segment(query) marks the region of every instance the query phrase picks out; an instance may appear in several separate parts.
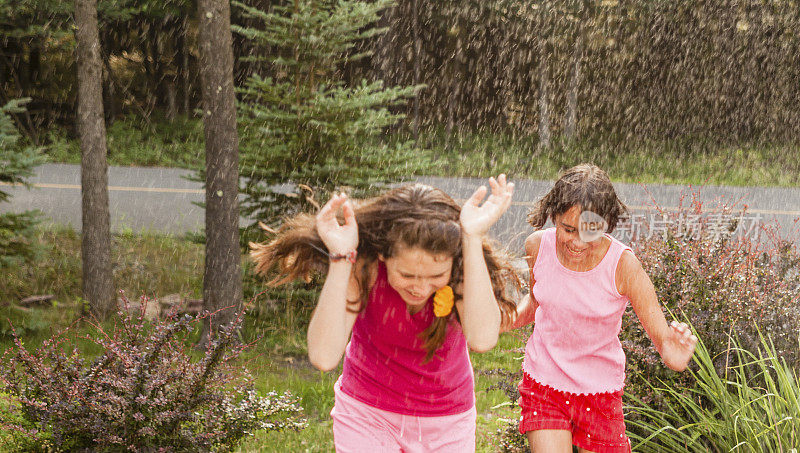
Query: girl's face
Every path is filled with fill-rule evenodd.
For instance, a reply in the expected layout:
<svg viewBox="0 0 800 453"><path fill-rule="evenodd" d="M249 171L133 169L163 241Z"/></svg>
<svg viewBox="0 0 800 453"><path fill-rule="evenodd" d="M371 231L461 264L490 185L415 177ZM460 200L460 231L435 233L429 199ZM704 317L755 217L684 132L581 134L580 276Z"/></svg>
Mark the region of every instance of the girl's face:
<svg viewBox="0 0 800 453"><path fill-rule="evenodd" d="M448 284L450 280L453 261L452 256L442 255L435 255L419 248L398 247L393 257L386 258L382 256L378 258L385 262L389 283L401 296L413 314L423 308L425 304L432 294Z"/></svg>
<svg viewBox="0 0 800 453"><path fill-rule="evenodd" d="M603 252L604 244L608 239L602 237L591 242L584 242L580 237L579 233L581 209L580 205L575 205L561 215L555 216L556 234L556 245L557 253L563 264L567 267L574 270L588 270L584 267L594 265L599 252Z"/></svg>

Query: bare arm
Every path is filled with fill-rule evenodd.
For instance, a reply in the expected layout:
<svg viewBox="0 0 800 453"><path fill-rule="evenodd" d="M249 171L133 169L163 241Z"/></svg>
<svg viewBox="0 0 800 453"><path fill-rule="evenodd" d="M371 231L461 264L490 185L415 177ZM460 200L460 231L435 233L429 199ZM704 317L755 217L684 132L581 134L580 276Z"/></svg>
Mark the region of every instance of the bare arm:
<svg viewBox="0 0 800 453"><path fill-rule="evenodd" d="M543 232L544 231L540 230L534 232L526 238L525 245L526 259L528 266L530 279L529 286L529 294L525 295L517 305L516 312L512 325L502 331L505 331L523 327L534 322L536 311L539 305L533 295L533 290L535 283L533 268L537 258Z"/></svg>
<svg viewBox="0 0 800 453"><path fill-rule="evenodd" d="M464 269L463 298L457 305L464 334L471 349L480 352L488 351L496 344L499 332L501 317L500 311L492 287L491 282L484 258L481 238L465 238L463 242Z"/></svg>
<svg viewBox="0 0 800 453"><path fill-rule="evenodd" d="M617 268L616 284L619 292L628 298L640 322L650 338L666 366L675 371L684 371L694 352L697 340L685 323L679 323L674 321L668 325L657 299L654 287L638 259L630 251L624 251Z"/></svg>
<svg viewBox="0 0 800 453"><path fill-rule="evenodd" d="M347 310L347 299L356 300L358 296L357 284L352 271L354 265L346 261L331 263L316 307L312 314L308 329L307 336L309 360L317 368L323 371L330 371L337 366L345 350L357 313Z"/></svg>
<svg viewBox="0 0 800 453"><path fill-rule="evenodd" d="M481 205L486 190L485 186L479 187L462 208L461 214L463 259L464 263L463 299L457 305L464 334L471 349L481 352L491 349L497 342L501 320L501 316L483 253L483 236L507 209L510 204L513 191L513 183L507 183L504 175L500 175L497 180L491 177L489 182L492 192L488 199Z"/></svg>
<svg viewBox="0 0 800 453"><path fill-rule="evenodd" d="M354 264L344 259L329 263L328 272L316 308L312 314L307 333L309 359L314 366L323 371L331 370L338 365L346 346L357 314L347 310L347 299L356 300L358 296L358 283L353 274ZM344 254L356 249L358 242L358 234L353 210L345 195L336 195L321 209L316 218L317 231L331 254ZM343 209L345 224L340 226L335 214L339 207Z"/></svg>

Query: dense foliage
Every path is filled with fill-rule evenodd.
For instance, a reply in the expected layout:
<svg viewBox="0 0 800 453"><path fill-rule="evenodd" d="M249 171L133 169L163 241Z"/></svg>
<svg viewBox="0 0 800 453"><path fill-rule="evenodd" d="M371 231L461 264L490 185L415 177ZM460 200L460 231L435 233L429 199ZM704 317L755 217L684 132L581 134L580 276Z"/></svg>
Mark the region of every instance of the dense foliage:
<svg viewBox="0 0 800 453"><path fill-rule="evenodd" d="M267 66L273 75L263 76L257 73L250 77L241 91L240 113L244 131L243 140L250 144L242 147L241 173L244 178L243 214L277 225L281 216L303 208L307 197L297 196L303 186L307 196L320 191L326 194L337 187L347 187L359 197L378 184L395 180L416 171L418 161L412 141L401 141L389 146L380 136L385 130L403 118L402 114L393 113L389 107L402 105L419 87L385 87L381 81L360 80L348 85L336 74L342 65L366 55L351 53L356 43L384 31L375 27L379 12L391 4L389 0L373 2L357 1L302 0L286 6L275 5L268 13L236 3L246 16L258 20L260 27L234 27L234 31L250 39L255 46L274 49L269 57L251 57L249 61Z"/></svg>
<svg viewBox="0 0 800 453"><path fill-rule="evenodd" d="M577 96L578 133L584 137L628 151L650 140L682 140L684 145L701 149L727 143L758 141L796 143L797 112L791 108L800 95L796 81L800 68L795 59L800 43L791 31L799 26L796 4L777 1L688 1L576 0L523 2L516 0L456 0L446 1L421 0L399 4L392 15L390 33L375 46L380 56L373 69L393 84L414 81L415 65L421 65L421 82L429 86L423 98L421 117L427 122L535 132L543 114L540 103L545 102L555 137L567 128L571 96Z"/></svg>
<svg viewBox="0 0 800 453"><path fill-rule="evenodd" d="M20 100L12 100L0 108L0 183L27 185L27 178L33 175L33 167L43 160L36 148L21 146L19 142L20 137L11 114L24 112L23 106L29 99ZM37 223L36 213L31 211L20 213L10 213L0 214L0 271L11 268L22 260L28 260L34 257L36 249L33 244L34 228ZM10 194L0 188L0 203L8 201Z"/></svg>
<svg viewBox="0 0 800 453"><path fill-rule="evenodd" d="M796 4L779 1L721 1L700 3L687 1L578 0L522 2L515 0L419 0L398 3L381 11L378 26L388 32L367 36L345 52L351 58L368 51L375 55L368 59L352 58L337 69L335 79L357 87L362 79L383 81L385 86L427 85L413 106L395 108L395 112L410 113L417 125L447 126L448 133L487 130L509 132L534 141L545 110L554 138L566 133L574 115L576 133L596 145L614 145L615 150L632 151L639 147L668 147L694 153L723 145L763 143L786 145L796 144L798 85L798 49ZM134 114L147 123L154 112L189 114L200 105L198 76L196 2L185 0L102 0L98 1L107 117L111 122L118 114ZM0 94L33 98L30 114L22 117L21 129L38 144L49 141L44 132L55 122L68 130L74 119L75 84L71 22L72 3L53 0L0 0ZM243 88L251 74L280 79L284 70L277 66L267 68L244 57L234 65L236 85ZM270 55L282 45L272 42L265 47L241 35L234 37L234 55L241 57ZM276 14L295 7L295 1L246 0L246 5ZM233 23L244 28L260 27L260 20L241 9L233 9ZM297 2L298 13L307 2Z"/></svg>
<svg viewBox="0 0 800 453"><path fill-rule="evenodd" d="M730 336L736 333L743 348L753 351L760 346L760 332L769 338L791 366L800 365L800 352L795 346L800 323L797 288L800 283L798 272L800 261L792 243L780 238L774 225L765 225L748 221L744 211L737 212L725 205L710 209L695 199L680 211L662 214L666 228L663 234L634 242L632 246L654 284L659 300L668 316L689 320L703 340L720 373L731 363ZM624 320L622 336L628 359L629 389L653 405L646 388L638 383L642 377L652 380L660 378L687 386L692 384L688 374L676 375L661 365L658 355L630 309Z"/></svg>
<svg viewBox="0 0 800 453"><path fill-rule="evenodd" d="M188 316L163 320L150 325L144 318L147 300L143 298L140 310L129 310L127 299L123 298L123 307L116 322L109 330L97 324L95 332L81 340L92 342L99 351L96 356L79 351L77 338L70 338L68 330L47 340L36 351L28 351L18 337L15 342L16 346L7 352L3 367L2 391L8 396L10 411L5 413L3 423L14 435L17 448L22 450L50 446L59 451L90 449L94 451L173 451L177 452L230 451L245 437L258 430L300 429L306 424L298 415L301 409L292 395L269 393L264 396L258 394L249 373L234 362L246 345L238 343L237 328L242 320L241 316L231 325L225 326L211 342L200 360L193 359L186 335L195 329L198 319Z"/></svg>

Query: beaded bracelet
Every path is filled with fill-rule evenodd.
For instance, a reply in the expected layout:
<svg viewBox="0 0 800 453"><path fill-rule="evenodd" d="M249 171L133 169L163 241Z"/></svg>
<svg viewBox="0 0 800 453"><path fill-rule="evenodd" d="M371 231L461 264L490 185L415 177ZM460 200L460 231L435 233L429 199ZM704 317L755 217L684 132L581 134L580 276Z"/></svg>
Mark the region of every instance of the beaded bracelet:
<svg viewBox="0 0 800 453"><path fill-rule="evenodd" d="M357 253L356 249L351 251L343 254L329 254L330 261L335 262L343 260L346 260L353 264L357 263L356 262Z"/></svg>

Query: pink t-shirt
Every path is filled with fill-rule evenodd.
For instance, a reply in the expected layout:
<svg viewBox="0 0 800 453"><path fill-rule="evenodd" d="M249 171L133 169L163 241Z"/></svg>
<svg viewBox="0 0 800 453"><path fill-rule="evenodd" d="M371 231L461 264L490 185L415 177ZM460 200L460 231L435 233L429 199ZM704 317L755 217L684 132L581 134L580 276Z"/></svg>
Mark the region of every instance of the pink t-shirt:
<svg viewBox="0 0 800 453"><path fill-rule="evenodd" d="M535 282L532 292L535 299L539 304L533 333L527 342L523 370L540 383L562 391L578 394L586 394L610 392L623 389L625 377L625 356L618 337L623 313L629 300L618 292L615 281L616 268L623 251L631 249L607 234L612 243L599 264L589 271L581 272L571 270L562 265L556 255L556 228L549 228L543 234L534 266L532 270Z"/></svg>
<svg viewBox="0 0 800 453"><path fill-rule="evenodd" d="M405 415L422 416L454 415L471 409L475 405L473 373L465 337L459 323L452 316L447 327L445 339L442 345L428 362L423 363L426 355L423 341L418 335L428 327L435 318L431 299L418 313L410 314L399 293L389 285L384 264L379 262L378 275L370 294L366 307L358 316L353 327L351 339L346 349L342 375L340 379L341 390L359 401L380 409Z"/></svg>

